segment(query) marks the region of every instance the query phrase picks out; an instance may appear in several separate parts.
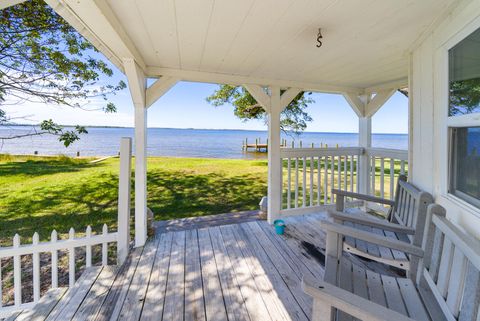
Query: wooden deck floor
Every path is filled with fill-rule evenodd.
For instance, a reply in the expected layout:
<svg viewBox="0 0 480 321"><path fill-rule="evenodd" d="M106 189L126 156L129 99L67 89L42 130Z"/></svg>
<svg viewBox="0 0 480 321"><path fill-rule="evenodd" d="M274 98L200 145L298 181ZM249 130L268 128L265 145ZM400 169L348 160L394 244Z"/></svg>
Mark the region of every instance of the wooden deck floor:
<svg viewBox="0 0 480 321"><path fill-rule="evenodd" d="M73 289L66 292L53 308L50 302L47 320L220 320L310 320L312 301L302 290L300 281L303 275L319 278L323 277L323 249L324 235L317 224L322 214L286 219L287 227L285 236L278 236L267 222L259 220L241 223L203 228L161 232L148 242L144 248L135 249L121 268L111 267L93 268L84 273Z"/></svg>

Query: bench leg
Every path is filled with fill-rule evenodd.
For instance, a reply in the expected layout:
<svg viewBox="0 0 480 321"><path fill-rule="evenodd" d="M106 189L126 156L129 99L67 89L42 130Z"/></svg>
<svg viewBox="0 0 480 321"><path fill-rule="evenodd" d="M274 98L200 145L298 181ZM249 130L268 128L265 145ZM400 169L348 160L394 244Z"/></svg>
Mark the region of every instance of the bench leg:
<svg viewBox="0 0 480 321"><path fill-rule="evenodd" d="M314 321L332 321L332 317L333 315L332 310L333 310L331 306L323 301L319 300L314 300L313 303L312 316L311 320Z"/></svg>

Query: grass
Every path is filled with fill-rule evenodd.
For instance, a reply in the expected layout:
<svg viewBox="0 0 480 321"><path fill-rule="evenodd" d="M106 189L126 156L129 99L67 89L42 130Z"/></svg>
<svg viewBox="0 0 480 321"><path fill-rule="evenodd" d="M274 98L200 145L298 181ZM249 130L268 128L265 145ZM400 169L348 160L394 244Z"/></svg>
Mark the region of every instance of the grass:
<svg viewBox="0 0 480 321"><path fill-rule="evenodd" d="M83 234L87 225L91 225L94 232L100 232L104 222L111 229L116 230L119 159L115 158L94 164L89 163L91 159L77 159L66 157L48 157L0 155L0 245L11 245L13 234L19 233L23 242L28 242L35 231L39 232L41 240L48 240L53 228L62 236L66 236L70 227ZM156 220L160 220L258 209L258 202L267 192L267 160L244 160L150 157L148 161L148 205L154 213ZM318 199L318 161L313 162L313 173L310 167L310 159L305 160L305 184L303 180L303 160L299 159L297 206L303 206L303 185L305 185L305 205L324 203L323 190L331 191L333 181L335 188L349 189L351 180L356 191L356 175L346 177L331 176L331 162L327 167L327 176L325 176L325 161L320 162L321 199ZM284 162L283 187L283 208L287 207L288 184L287 177L287 162ZM296 178L295 163L291 162L292 171L290 193L291 207L295 207L295 193L294 186ZM390 170L388 161L385 165L384 197L390 197ZM380 160L376 161L377 178L375 182L376 188L375 194L380 196ZM400 170L400 162L394 162L394 177L398 177ZM339 165L336 160L334 167L336 173ZM312 185L310 190L310 174L312 174ZM328 192L327 201L332 201ZM340 166L345 168L343 161ZM325 177L328 183L325 187Z"/></svg>
<svg viewBox="0 0 480 321"><path fill-rule="evenodd" d="M111 159L95 164L89 164L90 159L74 159L66 157L45 157L0 155L0 245L10 245L14 234L19 233L23 241L28 241L36 230L42 240L48 240L52 230L56 229L64 237L71 226L78 232L83 232L87 225L91 225L94 231L99 232L104 222L112 229L116 229L119 159ZM267 160L234 160L152 157L148 159L148 205L155 214L155 220L207 215L236 211L257 209L259 201L267 191Z"/></svg>

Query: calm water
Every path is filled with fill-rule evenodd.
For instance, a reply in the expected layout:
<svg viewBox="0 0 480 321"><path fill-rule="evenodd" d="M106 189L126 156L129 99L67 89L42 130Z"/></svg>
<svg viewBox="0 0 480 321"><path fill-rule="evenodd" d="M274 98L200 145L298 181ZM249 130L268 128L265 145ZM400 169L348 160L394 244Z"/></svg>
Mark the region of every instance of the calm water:
<svg viewBox="0 0 480 321"><path fill-rule="evenodd" d="M266 154L242 153L242 142L247 138L249 142L254 143L256 138L260 138L261 142L265 142L267 137L267 131L219 130L177 129L150 128L148 132L148 155L155 156L201 157L218 158L242 158L265 157ZM94 156L113 155L118 154L120 137L134 137L134 130L130 128L88 128L89 134L82 136L81 140L66 148L59 142L56 137L47 135L30 137L12 140L5 140L0 147L0 153L19 154L32 154L37 150L39 154L50 155L60 154L75 155L78 150L82 156ZM289 143L294 139L296 146L301 139L305 148L313 143L318 146L322 143L333 147L338 143L341 147L356 146L358 141L358 135L349 133L318 133L308 132L294 138L283 134ZM408 136L399 134L373 134L373 146L386 148L407 149L408 143ZM19 127L0 127L0 137L22 134L32 131L30 127L17 126Z"/></svg>

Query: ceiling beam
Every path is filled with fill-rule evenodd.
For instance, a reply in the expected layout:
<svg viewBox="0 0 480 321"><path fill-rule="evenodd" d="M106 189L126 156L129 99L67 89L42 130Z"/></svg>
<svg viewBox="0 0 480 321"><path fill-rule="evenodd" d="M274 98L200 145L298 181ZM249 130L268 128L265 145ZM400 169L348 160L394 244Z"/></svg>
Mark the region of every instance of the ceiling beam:
<svg viewBox="0 0 480 321"><path fill-rule="evenodd" d="M140 68L144 71L146 67L143 58L134 45L133 41L129 37L122 25L108 4L105 0L92 0L88 1L66 0L45 0L51 7L81 34L91 42L100 51L120 69L123 71L123 58L131 58L135 60Z"/></svg>
<svg viewBox="0 0 480 321"><path fill-rule="evenodd" d="M146 107L148 108L167 92L180 80L174 77L168 76L163 76L156 80L151 86L147 88L146 93Z"/></svg>
<svg viewBox="0 0 480 321"><path fill-rule="evenodd" d="M236 85L249 84L254 84L262 86L278 86L283 89L290 88L299 88L305 91L309 91L327 93L336 93L341 94L345 92L350 92L359 94L364 92L363 89L356 87L340 86L325 84L296 81L274 79L262 78L221 73L197 71L177 69L151 66L147 66L146 71L148 77L158 77L163 75L174 76L184 81L203 82L207 83L224 84Z"/></svg>
<svg viewBox="0 0 480 321"><path fill-rule="evenodd" d="M400 79L375 85L370 87L365 88L365 93L376 93L383 90L392 89L399 89L408 87L408 78L404 78Z"/></svg>
<svg viewBox="0 0 480 321"><path fill-rule="evenodd" d="M28 0L2 0L0 3L0 10L7 8L11 6L13 6L24 2Z"/></svg>

